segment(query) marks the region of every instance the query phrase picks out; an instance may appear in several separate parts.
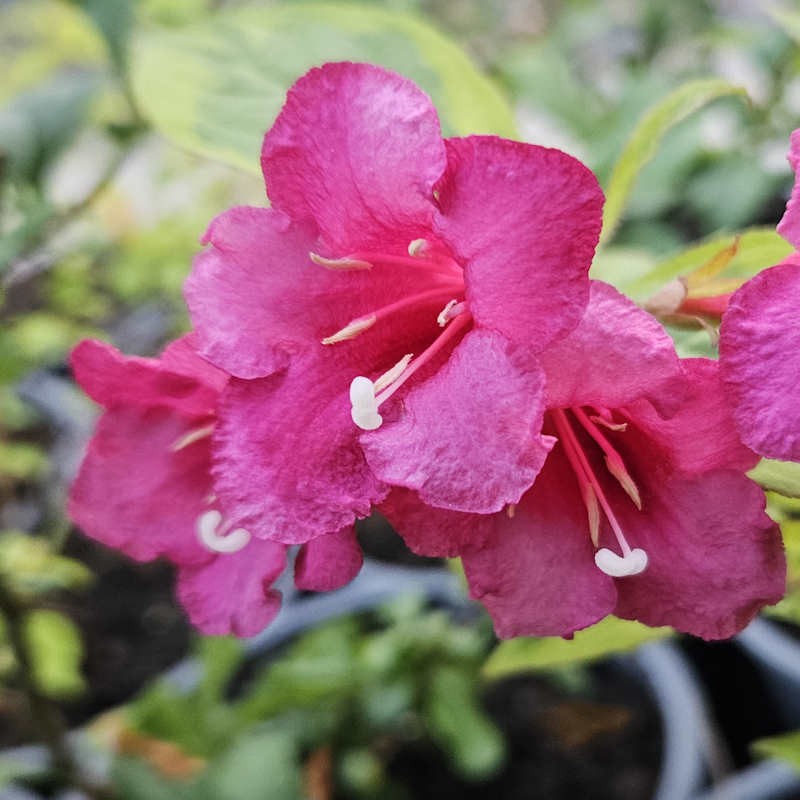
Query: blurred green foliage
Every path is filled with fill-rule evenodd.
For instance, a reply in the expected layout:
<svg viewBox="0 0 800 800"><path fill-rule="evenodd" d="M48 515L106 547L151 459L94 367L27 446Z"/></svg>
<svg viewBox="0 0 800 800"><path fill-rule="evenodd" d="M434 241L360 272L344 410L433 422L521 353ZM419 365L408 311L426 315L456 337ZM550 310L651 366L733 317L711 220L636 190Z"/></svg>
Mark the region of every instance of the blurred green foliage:
<svg viewBox="0 0 800 800"><path fill-rule="evenodd" d="M243 664L244 648L235 639L200 639L197 652L203 668L198 686L187 693L166 681L156 684L126 710L128 722L142 735L178 746L184 754L203 758L208 767L185 790L193 797L243 798L242 787L263 779L266 761L284 787L298 787L309 767L309 754L329 751L337 784L346 796L369 798L394 796L387 765L393 751L405 743L426 740L441 748L455 771L469 779L487 778L501 766L505 757L504 740L480 707L478 674L492 636L485 620L479 627L456 625L445 612L425 611L421 601L409 596L386 606L372 619L345 618L326 624L302 636L281 655L248 677L235 679ZM137 800L160 783L165 794L171 781L154 773L153 765L135 767L125 758L116 777L127 787L123 797ZM261 748L262 762L247 755L257 745Z"/></svg>

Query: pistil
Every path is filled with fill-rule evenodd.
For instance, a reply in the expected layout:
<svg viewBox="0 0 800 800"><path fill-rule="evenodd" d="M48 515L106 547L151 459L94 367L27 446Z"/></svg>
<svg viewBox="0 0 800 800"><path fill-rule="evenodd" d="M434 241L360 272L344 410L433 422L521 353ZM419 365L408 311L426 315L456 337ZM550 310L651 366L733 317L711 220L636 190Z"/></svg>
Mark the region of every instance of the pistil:
<svg viewBox="0 0 800 800"><path fill-rule="evenodd" d="M197 520L196 526L198 538L203 546L213 552L223 554L232 554L242 549L249 543L251 536L249 532L241 527L231 531L227 530L227 525L222 523L222 515L218 510L212 509L200 515Z"/></svg>

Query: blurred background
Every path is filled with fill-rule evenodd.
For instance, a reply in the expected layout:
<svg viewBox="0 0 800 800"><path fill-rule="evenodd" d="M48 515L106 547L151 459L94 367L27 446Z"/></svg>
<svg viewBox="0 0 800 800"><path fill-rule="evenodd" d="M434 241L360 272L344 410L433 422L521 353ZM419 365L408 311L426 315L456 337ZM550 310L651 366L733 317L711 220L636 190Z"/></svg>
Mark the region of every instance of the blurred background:
<svg viewBox="0 0 800 800"><path fill-rule="evenodd" d="M712 645L610 619L571 641L522 639L498 646L484 612L466 599L457 565L417 560L380 518L365 521L360 537L370 560L354 584L329 596L285 592L285 610L265 633L248 642L195 636L173 598L171 569L165 564L137 565L81 536L64 518L64 500L97 412L71 382L65 358L81 337L100 336L128 353L151 355L188 326L180 288L209 219L233 204L266 202L258 164L259 145L292 82L310 66L332 60L368 60L398 70L432 94L446 134L492 133L565 149L595 170L608 195L603 244L592 272L644 302L663 285L725 254L727 275L743 278L780 260L789 249L774 232L793 181L785 158L790 132L800 125L800 13L795 5L741 0L378 0L358 4L205 0L0 0L0 798L257 800L407 798L661 798L800 798L800 641L800 475L788 465L762 463L757 477L770 492L770 511L782 526L791 563L788 599L732 642ZM715 353L707 325L671 329L682 354Z"/></svg>

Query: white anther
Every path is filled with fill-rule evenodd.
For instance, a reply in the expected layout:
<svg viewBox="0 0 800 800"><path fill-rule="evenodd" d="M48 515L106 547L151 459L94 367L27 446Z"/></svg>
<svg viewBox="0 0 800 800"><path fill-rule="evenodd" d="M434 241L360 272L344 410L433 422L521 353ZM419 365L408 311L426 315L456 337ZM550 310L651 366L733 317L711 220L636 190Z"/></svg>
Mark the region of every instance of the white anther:
<svg viewBox="0 0 800 800"><path fill-rule="evenodd" d="M191 431L176 440L171 447L172 451L177 452L194 443L210 436L214 430L214 425L212 424Z"/></svg>
<svg viewBox="0 0 800 800"><path fill-rule="evenodd" d="M369 262L360 259L348 258L330 259L310 251L309 256L312 262L333 270L364 270L371 269L373 265Z"/></svg>
<svg viewBox="0 0 800 800"><path fill-rule="evenodd" d="M364 318L353 320L346 326L330 336L326 337L321 340L321 344L328 345L333 344L354 338L374 325L377 318L373 315Z"/></svg>
<svg viewBox="0 0 800 800"><path fill-rule="evenodd" d="M444 308L437 317L437 322L440 327L445 327L450 319L450 313L452 309L456 306L458 302L456 299L453 299L448 302Z"/></svg>
<svg viewBox="0 0 800 800"><path fill-rule="evenodd" d="M378 412L378 406L375 394L375 383L363 376L357 376L351 383L350 387L351 415L354 423L363 430L374 430L380 427L383 421L381 416Z"/></svg>
<svg viewBox="0 0 800 800"><path fill-rule="evenodd" d="M404 356L391 368L377 379L374 383L374 391L376 395L384 389L396 381L405 371L414 355L410 353Z"/></svg>
<svg viewBox="0 0 800 800"><path fill-rule="evenodd" d="M641 573L646 569L648 562L648 557L645 551L639 548L634 549L621 556L608 549L604 548L595 552L595 565L603 572L612 577L618 578L636 575Z"/></svg>
<svg viewBox="0 0 800 800"><path fill-rule="evenodd" d="M416 239L410 242L408 246L408 254L413 257L422 256L429 245L428 241L422 238Z"/></svg>
<svg viewBox="0 0 800 800"><path fill-rule="evenodd" d="M201 514L197 521L197 534L200 541L205 547L213 552L225 554L232 554L242 549L249 543L251 536L249 532L241 527L227 533L222 533L220 527L222 516L218 510L212 509Z"/></svg>

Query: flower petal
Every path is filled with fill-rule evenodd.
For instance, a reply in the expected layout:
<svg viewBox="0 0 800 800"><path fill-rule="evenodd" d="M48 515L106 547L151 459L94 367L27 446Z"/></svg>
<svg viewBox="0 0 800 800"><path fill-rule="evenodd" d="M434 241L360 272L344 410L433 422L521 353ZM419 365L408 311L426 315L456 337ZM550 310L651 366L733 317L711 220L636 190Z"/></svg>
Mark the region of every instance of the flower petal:
<svg viewBox="0 0 800 800"><path fill-rule="evenodd" d="M687 379L687 391L680 409L667 420L656 413L648 402L641 400L629 405L625 412L633 421L634 427L622 435L623 449L626 439L630 440L624 454L633 462L639 462L637 471L647 474L655 461L666 461L671 469L687 474L695 474L716 469L750 470L758 461L758 457L743 444L735 428L720 380L718 362L703 358L683 359L683 366ZM641 440L640 433L645 434L650 443Z"/></svg>
<svg viewBox="0 0 800 800"><path fill-rule="evenodd" d="M295 562L295 585L302 590L319 592L335 590L345 585L355 578L361 568L363 561L363 555L352 526L334 533L318 537L302 546Z"/></svg>
<svg viewBox="0 0 800 800"><path fill-rule="evenodd" d="M764 457L800 461L800 329L797 312L800 308L800 266L783 264L761 272L738 290L733 296L722 322L720 344L720 362L723 381L728 394L736 424L743 441ZM796 132L792 140L798 139L800 132Z"/></svg>
<svg viewBox="0 0 800 800"><path fill-rule="evenodd" d="M790 149L788 157L791 167L795 174L794 186L784 214L777 228L777 232L785 239L796 248L800 250L800 128L792 132Z"/></svg>
<svg viewBox="0 0 800 800"><path fill-rule="evenodd" d="M196 520L206 507L207 498L211 491L209 439L200 440L175 452L172 446L192 431L192 423L163 408L116 407L101 416L78 476L71 488L68 511L70 517L85 533L98 541L121 550L134 559L145 561L164 556L178 564L195 564L210 560L210 555L199 543L196 533Z"/></svg>
<svg viewBox="0 0 800 800"><path fill-rule="evenodd" d="M287 370L253 382L233 379L221 396L218 424L214 434L214 486L235 527L246 527L253 535L289 544L301 543L353 524L356 518L368 516L371 504L382 499L386 490L367 465L358 442L359 431L350 417L349 382L356 373L336 356L348 351L331 350L322 357L296 357Z"/></svg>
<svg viewBox="0 0 800 800"><path fill-rule="evenodd" d="M589 303L579 325L567 335L544 350L539 357L547 377L548 406L561 408L591 404L614 408L625 405L639 398L646 398L665 416L675 412L683 399L684 381L683 371L672 340L658 321L607 284L592 280Z"/></svg>
<svg viewBox="0 0 800 800"><path fill-rule="evenodd" d="M577 325L588 299L588 272L600 234L603 196L594 174L580 162L560 151L487 136L474 137L447 140L448 168L439 188L440 214L437 218L437 229L465 269L468 305L477 323L539 350Z"/></svg>
<svg viewBox="0 0 800 800"><path fill-rule="evenodd" d="M533 487L517 507L513 519L502 513L493 516L494 526L493 538L483 549L463 555L462 560L472 595L487 607L499 637L569 635L598 621L613 611L616 600L614 581L596 568L585 511L574 477L560 450L552 453Z"/></svg>
<svg viewBox="0 0 800 800"><path fill-rule="evenodd" d="M192 623L205 635L223 635L232 634L242 637L257 635L273 619L280 609L282 595L269 587L283 571L286 563L284 546L252 539L243 549L235 553L216 556L210 563L197 567L180 569L178 579L177 594Z"/></svg>
<svg viewBox="0 0 800 800"><path fill-rule="evenodd" d="M202 366L192 375L168 368L158 360L124 355L107 343L95 340L83 340L73 350L70 357L70 363L75 379L91 398L105 407L132 405L141 407L156 406L169 408L188 416L201 416L213 413L218 393L216 386L199 380L203 373Z"/></svg>
<svg viewBox="0 0 800 800"><path fill-rule="evenodd" d="M437 114L429 98L411 82L394 73L369 64L332 63L308 72L290 89L283 109L264 140L261 161L271 204L296 220L314 220L330 250L326 255L343 256L355 250L376 247L404 252L410 241L426 235L434 211L433 188L445 168L445 154Z"/></svg>
<svg viewBox="0 0 800 800"><path fill-rule="evenodd" d="M379 509L413 552L423 556L452 558L483 547L491 538L495 523L493 515L467 513L436 508L423 503L416 493L402 488L393 488Z"/></svg>
<svg viewBox="0 0 800 800"><path fill-rule="evenodd" d="M398 418L374 432L362 434L361 440L368 464L384 483L415 490L423 502L442 508L488 514L518 500L535 479L552 445L552 439L540 435L544 409L544 376L537 362L524 354L502 336L491 331L473 330L464 337L444 365L432 376L405 395Z"/></svg>
<svg viewBox="0 0 800 800"><path fill-rule="evenodd" d="M785 590L785 562L779 529L765 514L763 492L745 476L729 470L718 470L698 476L649 481L643 514L628 506L620 506L620 521L632 546L644 548L648 555L648 566L642 574L617 580L619 599L615 614L654 626L667 625L706 639L728 638L741 630L764 605L779 602Z"/></svg>

